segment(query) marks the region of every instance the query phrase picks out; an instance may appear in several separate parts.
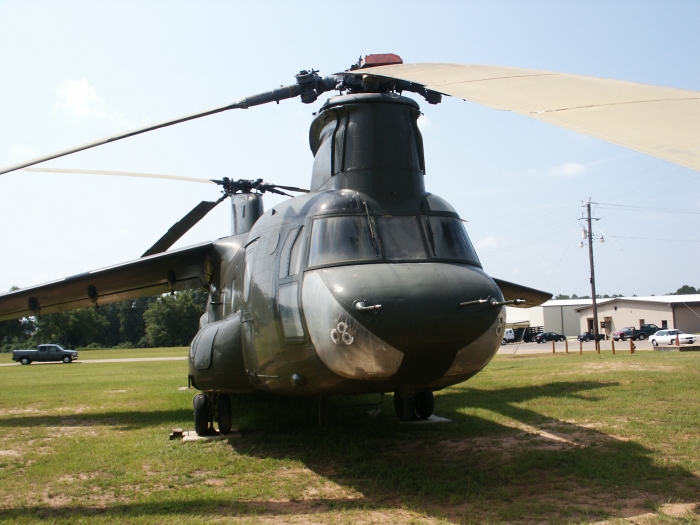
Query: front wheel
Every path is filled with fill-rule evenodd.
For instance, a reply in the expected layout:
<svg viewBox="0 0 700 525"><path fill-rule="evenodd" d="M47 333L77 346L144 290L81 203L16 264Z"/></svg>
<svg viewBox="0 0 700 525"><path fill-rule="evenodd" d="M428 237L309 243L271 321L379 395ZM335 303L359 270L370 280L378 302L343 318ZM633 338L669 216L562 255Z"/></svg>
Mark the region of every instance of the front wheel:
<svg viewBox="0 0 700 525"><path fill-rule="evenodd" d="M428 390L424 390L416 394L414 398L415 412L419 419L428 419L433 414L434 406L434 396L432 391Z"/></svg>
<svg viewBox="0 0 700 525"><path fill-rule="evenodd" d="M653 339L652 338L652 342L651 340L653 346L655 347L659 345L658 344L657 340Z"/></svg>
<svg viewBox="0 0 700 525"><path fill-rule="evenodd" d="M230 433L232 426L232 411L230 398L228 394L219 394L217 397L217 406L218 426L220 434L226 435Z"/></svg>
<svg viewBox="0 0 700 525"><path fill-rule="evenodd" d="M638 339L640 340L644 340L646 339L646 335L642 333L643 334L639 334Z"/></svg>
<svg viewBox="0 0 700 525"><path fill-rule="evenodd" d="M23 357L20 359L20 363L23 365L28 365L32 362L31 361L28 357Z"/></svg>
<svg viewBox="0 0 700 525"><path fill-rule="evenodd" d="M209 414L208 403L205 395L201 393L194 396L193 400L194 418L194 424L195 432L200 436L208 434L209 418Z"/></svg>
<svg viewBox="0 0 700 525"><path fill-rule="evenodd" d="M70 356L65 356L62 358L62 362L66 364L71 363L72 360Z"/></svg>
<svg viewBox="0 0 700 525"><path fill-rule="evenodd" d="M626 341L627 338L625 336L621 336L620 339L622 341Z"/></svg>

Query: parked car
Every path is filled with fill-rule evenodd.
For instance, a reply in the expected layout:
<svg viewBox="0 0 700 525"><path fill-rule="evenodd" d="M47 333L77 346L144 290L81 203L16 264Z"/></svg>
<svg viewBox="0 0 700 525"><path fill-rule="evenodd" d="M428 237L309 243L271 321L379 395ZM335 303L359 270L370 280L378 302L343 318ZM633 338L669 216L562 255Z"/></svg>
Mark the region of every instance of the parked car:
<svg viewBox="0 0 700 525"><path fill-rule="evenodd" d="M505 329L501 345L506 345L507 343L514 342L515 340L515 335L513 329Z"/></svg>
<svg viewBox="0 0 700 525"><path fill-rule="evenodd" d="M660 344L668 345L675 344L677 336L680 344L693 344L696 339L694 335L690 334L686 334L680 330L672 329L668 330L660 330L650 337L653 346L657 346Z"/></svg>
<svg viewBox="0 0 700 525"><path fill-rule="evenodd" d="M580 341L584 342L588 342L592 340L594 340L594 333L592 332L585 332L581 334L576 338ZM606 337L604 333L599 333L598 336L598 341L602 340Z"/></svg>
<svg viewBox="0 0 700 525"><path fill-rule="evenodd" d="M549 341L565 341L566 337L564 335L558 334L554 332L543 332L536 335L534 341L540 344Z"/></svg>
<svg viewBox="0 0 700 525"><path fill-rule="evenodd" d="M13 350L12 361L18 361L23 365L28 365L35 361L42 362L61 361L64 363L69 363L78 358L78 352L74 350L64 350L61 346L53 344L43 344L38 346L38 350Z"/></svg>
<svg viewBox="0 0 700 525"><path fill-rule="evenodd" d="M625 327L618 331L613 332L611 335L612 339L615 341L621 340L624 341L628 339L635 339L634 335L634 331L635 331L634 327Z"/></svg>

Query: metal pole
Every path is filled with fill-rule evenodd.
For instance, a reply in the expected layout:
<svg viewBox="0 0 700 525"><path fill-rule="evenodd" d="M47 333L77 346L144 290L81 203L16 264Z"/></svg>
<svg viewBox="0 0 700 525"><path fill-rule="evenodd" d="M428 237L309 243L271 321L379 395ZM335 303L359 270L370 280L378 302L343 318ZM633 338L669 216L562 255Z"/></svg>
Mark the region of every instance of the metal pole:
<svg viewBox="0 0 700 525"><path fill-rule="evenodd" d="M591 211L591 202L590 197L586 206L587 210L588 241L590 268L590 280L592 296L592 300L594 328L594 340L596 343L596 347L600 353L600 350L598 344L599 330L597 305L595 283L594 265L593 252L593 241Z"/></svg>

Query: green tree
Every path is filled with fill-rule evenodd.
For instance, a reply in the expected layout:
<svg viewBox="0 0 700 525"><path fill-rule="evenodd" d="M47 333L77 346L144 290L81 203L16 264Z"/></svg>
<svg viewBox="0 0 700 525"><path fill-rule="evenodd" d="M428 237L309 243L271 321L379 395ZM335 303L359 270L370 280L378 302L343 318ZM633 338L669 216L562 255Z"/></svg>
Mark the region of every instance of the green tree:
<svg viewBox="0 0 700 525"><path fill-rule="evenodd" d="M161 296L154 302L149 305L144 314L144 318L146 326L145 342L151 347L188 346L199 328L199 319L204 312L204 307L206 303L207 293L203 290L188 290L170 295Z"/></svg>
<svg viewBox="0 0 700 525"><path fill-rule="evenodd" d="M106 335L111 325L102 310L92 307L65 312L43 315L36 320L37 329L32 338L34 344L54 343L73 348L84 347L94 343L103 346L106 342Z"/></svg>
<svg viewBox="0 0 700 525"><path fill-rule="evenodd" d="M700 290L696 289L695 287L687 285L683 285L683 286L679 288L676 292L671 293L668 295L680 295L699 294Z"/></svg>
<svg viewBox="0 0 700 525"><path fill-rule="evenodd" d="M34 321L30 318L25 318L21 319L16 319L0 322L0 348L4 349L5 346L18 345L28 340L34 331L35 329ZM11 292L19 289L18 287L12 286L9 291Z"/></svg>

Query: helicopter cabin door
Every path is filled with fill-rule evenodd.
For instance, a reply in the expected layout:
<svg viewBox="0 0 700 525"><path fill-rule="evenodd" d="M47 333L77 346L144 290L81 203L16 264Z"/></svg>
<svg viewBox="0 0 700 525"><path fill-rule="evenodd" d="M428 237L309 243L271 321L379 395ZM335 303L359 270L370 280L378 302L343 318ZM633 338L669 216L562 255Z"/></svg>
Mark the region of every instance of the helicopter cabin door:
<svg viewBox="0 0 700 525"><path fill-rule="evenodd" d="M247 373L252 378L258 371L258 367L255 344L254 307L254 267L258 241L256 240L246 247L244 276L243 279L243 302L241 310L242 336L242 344L244 361Z"/></svg>

